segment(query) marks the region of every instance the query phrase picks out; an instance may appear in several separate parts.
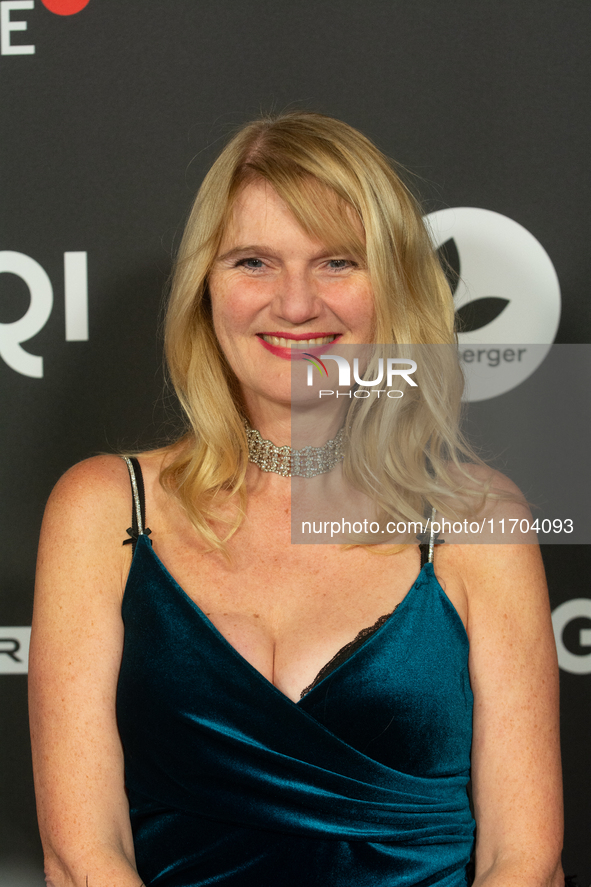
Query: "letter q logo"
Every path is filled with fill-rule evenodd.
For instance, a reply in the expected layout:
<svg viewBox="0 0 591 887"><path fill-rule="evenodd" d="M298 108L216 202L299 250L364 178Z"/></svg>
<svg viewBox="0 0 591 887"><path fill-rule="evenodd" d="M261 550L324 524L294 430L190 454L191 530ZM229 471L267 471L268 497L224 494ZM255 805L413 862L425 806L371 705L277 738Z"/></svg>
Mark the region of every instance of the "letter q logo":
<svg viewBox="0 0 591 887"><path fill-rule="evenodd" d="M22 278L29 288L30 296L30 305L25 315L18 320L11 323L0 323L0 355L12 369L27 376L39 378L43 376L43 358L33 355L22 349L21 344L36 335L43 327L49 318L53 305L53 294L51 282L47 274L40 264L30 257L16 251L0 251L0 272L16 274Z"/></svg>
<svg viewBox="0 0 591 887"><path fill-rule="evenodd" d="M50 318L53 305L53 288L47 273L36 260L20 252L5 250L0 252L0 273L9 273L19 276L29 288L30 302L27 312L19 319L8 323L0 323L0 356L14 371L33 378L43 378L43 357L32 354L21 346L39 332ZM65 252L64 257L64 276L66 341L87 341L88 335L87 252Z"/></svg>

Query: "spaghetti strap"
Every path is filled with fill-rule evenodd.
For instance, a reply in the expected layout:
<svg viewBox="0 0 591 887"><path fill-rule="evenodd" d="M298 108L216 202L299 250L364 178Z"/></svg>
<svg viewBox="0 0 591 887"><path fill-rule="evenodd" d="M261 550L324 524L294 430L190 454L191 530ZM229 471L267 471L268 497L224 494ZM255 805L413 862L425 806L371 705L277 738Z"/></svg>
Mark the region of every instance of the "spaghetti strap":
<svg viewBox="0 0 591 887"><path fill-rule="evenodd" d="M143 535L150 536L151 529L145 527L145 494L142 471L138 459L134 457L121 456L127 465L130 478L133 499L132 516L132 526L126 530L130 538L123 541L123 545L128 544L132 544L132 552L134 552L139 536Z"/></svg>
<svg viewBox="0 0 591 887"><path fill-rule="evenodd" d="M439 533L434 532L433 524L436 514L436 509L432 506L431 516L427 520L427 526L424 531L418 538L422 540L419 548L421 557L420 566L422 569L426 563L433 563L434 551L434 547L437 542L443 542L443 540L438 540Z"/></svg>
<svg viewBox="0 0 591 887"><path fill-rule="evenodd" d="M436 537L434 531L433 524L436 514L436 510L433 506L430 521L430 534L428 552L428 562L433 564L434 549L435 541Z"/></svg>

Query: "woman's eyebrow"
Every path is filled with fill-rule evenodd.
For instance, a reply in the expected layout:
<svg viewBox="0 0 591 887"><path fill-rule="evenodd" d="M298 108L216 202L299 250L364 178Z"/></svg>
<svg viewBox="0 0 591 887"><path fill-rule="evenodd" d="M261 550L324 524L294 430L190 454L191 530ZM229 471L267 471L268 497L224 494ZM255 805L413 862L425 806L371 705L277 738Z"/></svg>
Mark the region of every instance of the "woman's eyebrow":
<svg viewBox="0 0 591 887"><path fill-rule="evenodd" d="M259 255L274 255L275 251L272 247L262 244L252 244L250 245L238 246L233 248L218 256L215 261L224 261L240 255L248 254ZM316 259L323 259L329 256L344 255L349 255L352 251L344 246L330 247L327 246L322 248L314 257Z"/></svg>
<svg viewBox="0 0 591 887"><path fill-rule="evenodd" d="M225 260L245 253L262 254L269 254L274 251L268 246L255 244L251 245L237 246L217 257L217 261Z"/></svg>

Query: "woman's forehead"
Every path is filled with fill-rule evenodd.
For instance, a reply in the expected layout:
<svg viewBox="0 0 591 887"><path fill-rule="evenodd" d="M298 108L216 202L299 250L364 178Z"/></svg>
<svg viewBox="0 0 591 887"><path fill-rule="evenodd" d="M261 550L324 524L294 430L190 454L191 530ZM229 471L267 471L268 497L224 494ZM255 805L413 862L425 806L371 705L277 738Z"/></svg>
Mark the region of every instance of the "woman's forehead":
<svg viewBox="0 0 591 887"><path fill-rule="evenodd" d="M258 228L271 228L278 223L290 224L294 225L298 223L289 207L268 181L258 179L244 185L237 194L233 203L224 235L238 233L245 229Z"/></svg>
<svg viewBox="0 0 591 887"><path fill-rule="evenodd" d="M311 177L283 190L282 196L269 181L259 177L244 184L235 196L222 236L220 250L224 249L230 241L248 239L255 235L277 236L281 234L296 237L304 235L310 240L331 249L345 247L359 253L364 253L365 239L363 225L356 211L330 188Z"/></svg>

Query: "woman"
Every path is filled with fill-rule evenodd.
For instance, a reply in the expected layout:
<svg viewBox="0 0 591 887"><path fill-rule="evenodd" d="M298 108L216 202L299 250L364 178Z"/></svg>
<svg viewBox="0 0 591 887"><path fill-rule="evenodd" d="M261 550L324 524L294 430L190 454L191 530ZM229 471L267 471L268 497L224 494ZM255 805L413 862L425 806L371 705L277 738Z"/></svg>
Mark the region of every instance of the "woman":
<svg viewBox="0 0 591 887"><path fill-rule="evenodd" d="M294 113L246 125L225 148L200 188L180 249L167 317L166 344L169 372L187 416L187 433L171 446L125 461L118 457L96 457L70 469L54 490L45 515L40 548L31 658L31 713L38 806L48 882L54 887L245 885L466 885L475 834L466 791L470 767L476 831L475 885L560 885L561 805L557 721L557 670L543 570L536 545L442 545L427 552L406 536L399 545L291 545L290 480L279 448L290 444L292 384L293 355L320 357L331 349L381 342L453 344L453 302L412 198L377 148L348 125L316 114ZM390 476L399 495L393 514L457 513L477 495L481 513L524 514L507 481L497 477L492 498L482 467L462 468L460 440L445 415L423 448L389 452ZM341 443L330 443L344 418L320 411L305 397L318 465L306 482L329 491L336 480L372 501L349 452L341 466ZM345 431L354 434L356 419L347 412Z"/></svg>

